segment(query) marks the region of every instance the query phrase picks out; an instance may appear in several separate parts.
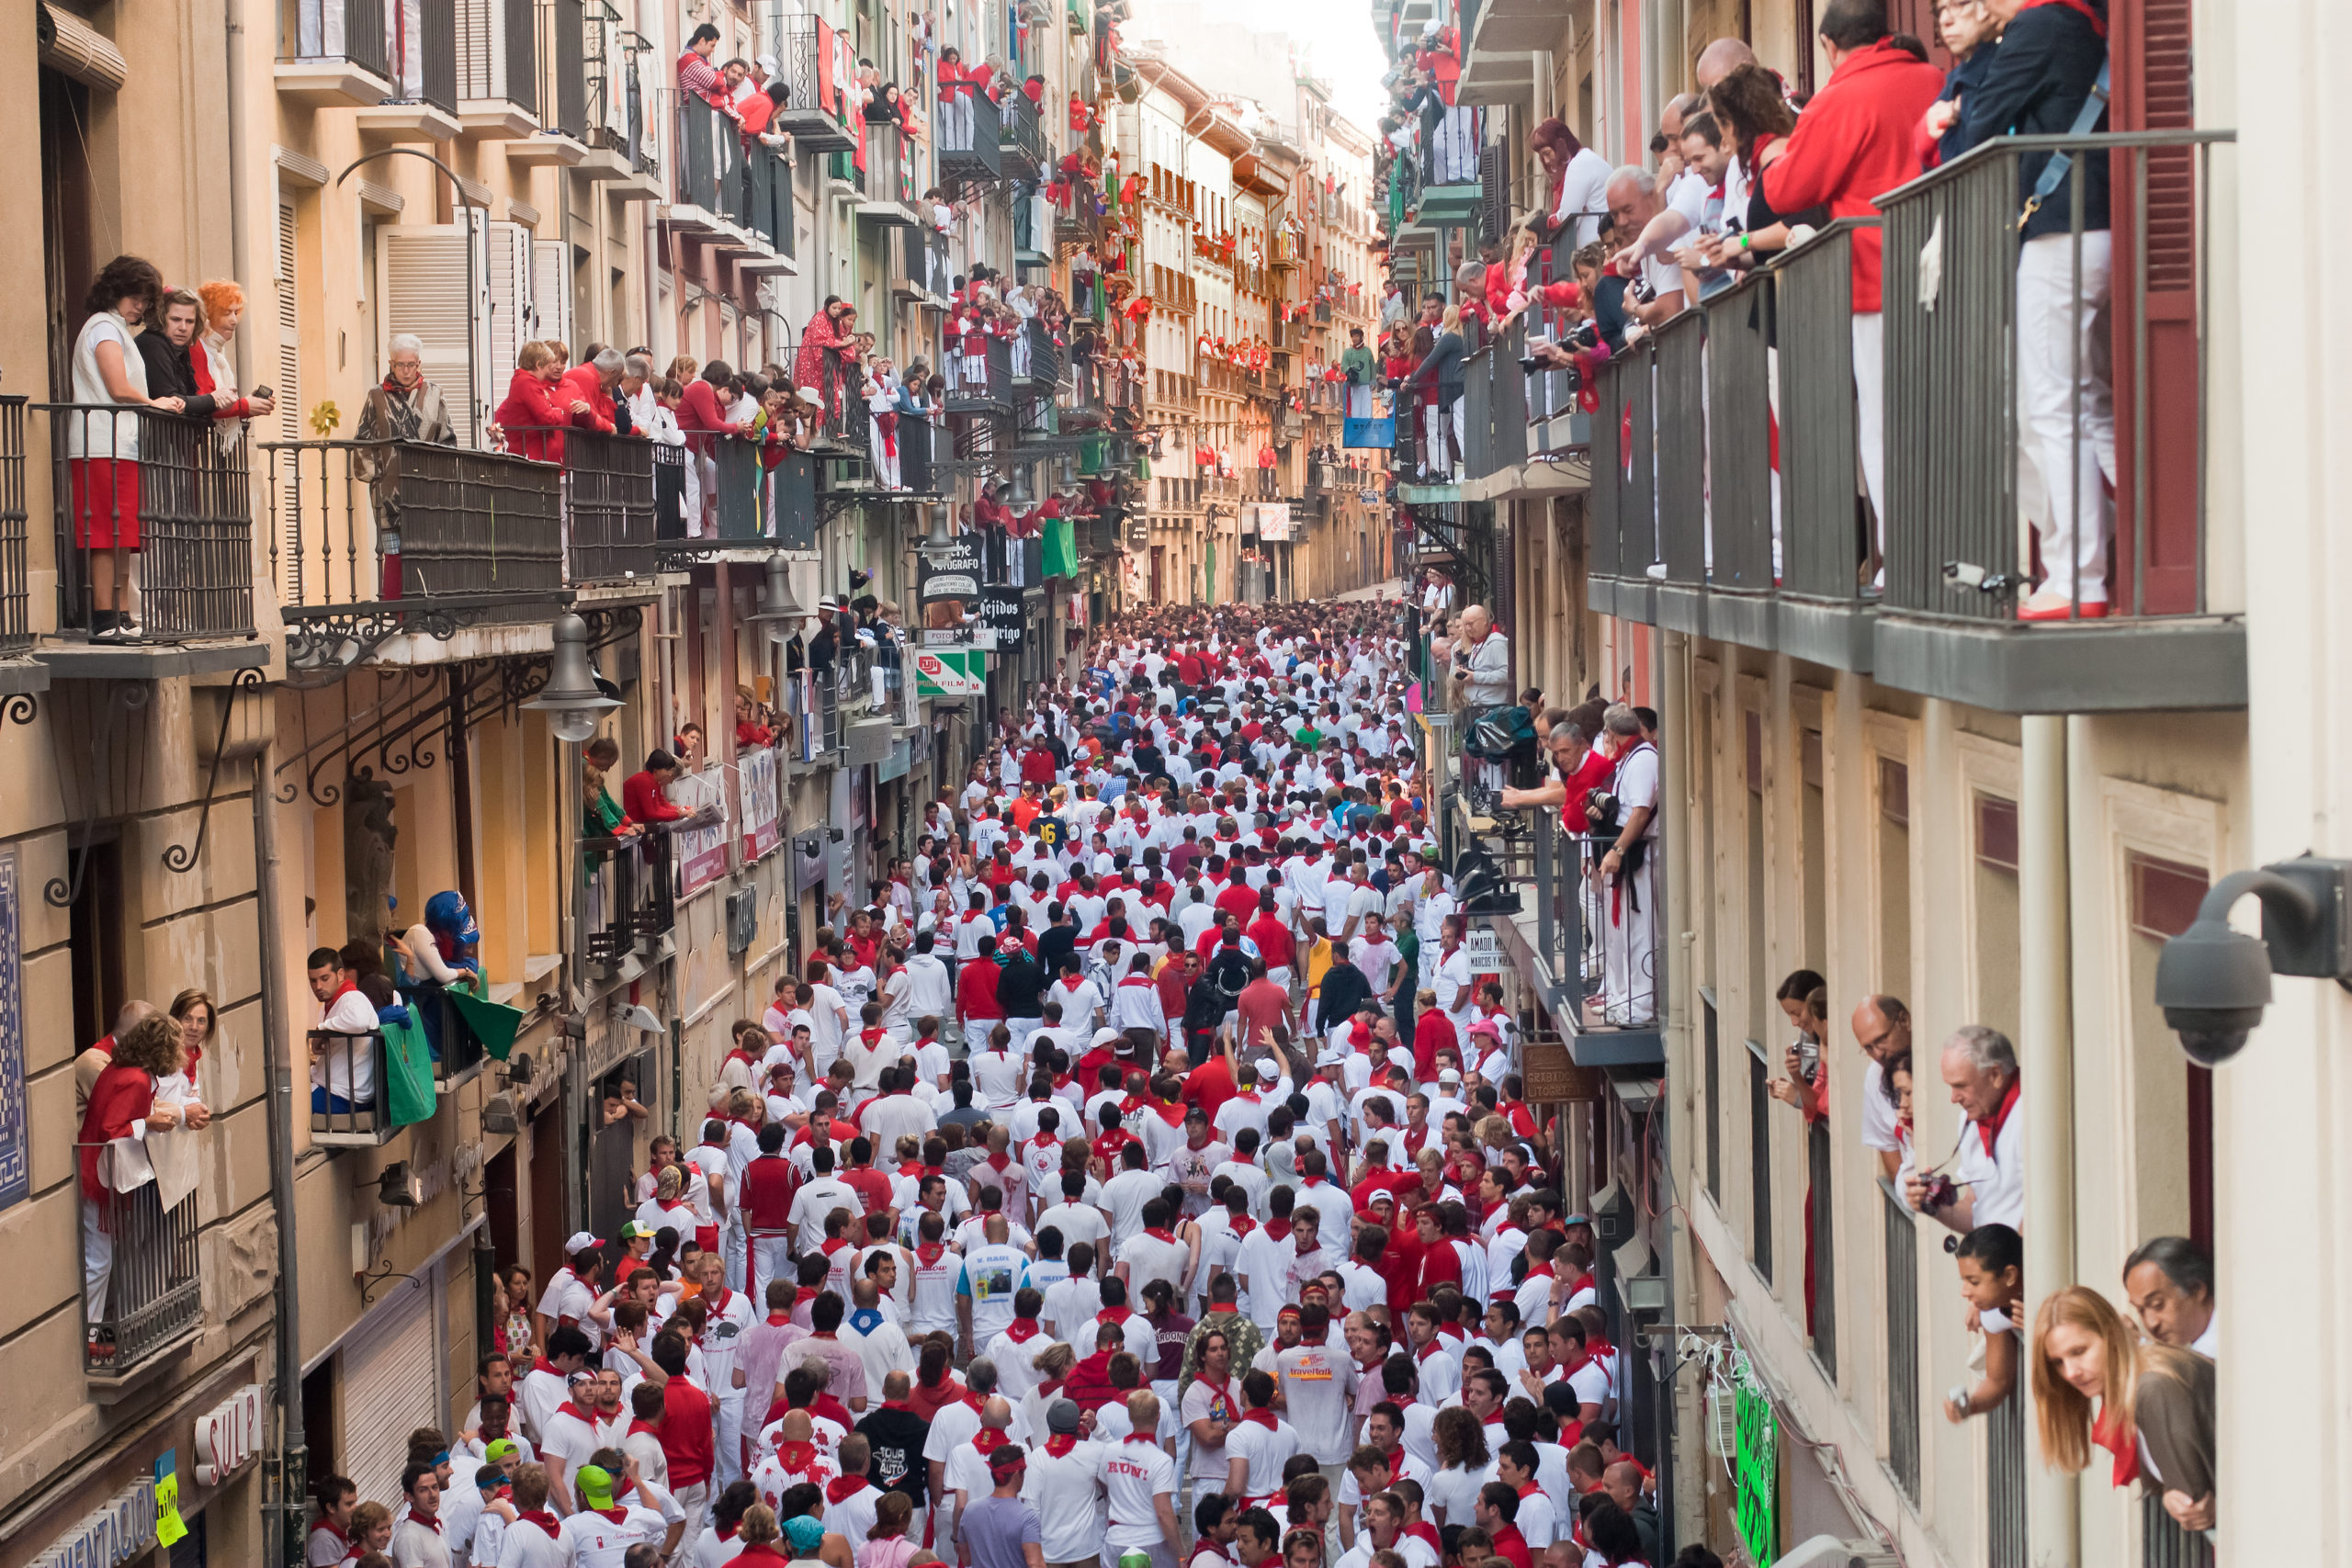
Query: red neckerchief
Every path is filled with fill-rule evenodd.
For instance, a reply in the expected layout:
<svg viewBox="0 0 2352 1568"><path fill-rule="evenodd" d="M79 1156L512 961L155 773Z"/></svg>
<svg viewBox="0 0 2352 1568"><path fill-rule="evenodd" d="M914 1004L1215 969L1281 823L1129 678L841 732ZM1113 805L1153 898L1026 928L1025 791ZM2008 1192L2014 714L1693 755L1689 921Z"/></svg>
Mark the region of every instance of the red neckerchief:
<svg viewBox="0 0 2352 1568"><path fill-rule="evenodd" d="M983 1427L971 1440L977 1452L985 1457L1011 1440L1007 1429Z"/></svg>
<svg viewBox="0 0 2352 1568"><path fill-rule="evenodd" d="M945 1246L941 1243L923 1242L919 1244L915 1251L920 1265L928 1266L937 1261L946 1249Z"/></svg>
<svg viewBox="0 0 2352 1568"><path fill-rule="evenodd" d="M1242 1418L1244 1422L1256 1424L1271 1431L1277 1429L1277 1418L1272 1410L1263 1408L1255 1408L1247 1412Z"/></svg>
<svg viewBox="0 0 2352 1568"><path fill-rule="evenodd" d="M1290 1238L1292 1231L1292 1221L1286 1218L1271 1218L1262 1224L1264 1232L1272 1241L1280 1242Z"/></svg>
<svg viewBox="0 0 2352 1568"><path fill-rule="evenodd" d="M2013 1079L1990 1121L1975 1122L1987 1156L1993 1155L1999 1134L2018 1101L2021 1087L2021 1077ZM2045 4L2060 4L2065 0L2040 0Z"/></svg>
<svg viewBox="0 0 2352 1568"><path fill-rule="evenodd" d="M1105 1308L1097 1314L1097 1321L1125 1325L1134 1314L1131 1307L1123 1306Z"/></svg>
<svg viewBox="0 0 2352 1568"><path fill-rule="evenodd" d="M2107 37L2107 23L2086 0L2022 0L2018 7L2019 12L2047 5L2057 5L2079 14L2089 21L2098 36L2103 39Z"/></svg>
<svg viewBox="0 0 2352 1568"><path fill-rule="evenodd" d="M1318 1235L1316 1246L1310 1248L1305 1243L1304 1239L1294 1235L1292 1239L1295 1257L1303 1258L1313 1256L1322 1250Z"/></svg>
<svg viewBox="0 0 2352 1568"><path fill-rule="evenodd" d="M627 1435L637 1435L640 1433L659 1436L659 1429L656 1425L633 1417Z"/></svg>
<svg viewBox="0 0 2352 1568"><path fill-rule="evenodd" d="M1584 1291L1596 1289L1595 1276L1589 1270L1571 1282L1569 1294L1573 1295Z"/></svg>
<svg viewBox="0 0 2352 1568"><path fill-rule="evenodd" d="M1401 1443L1396 1449L1385 1451L1384 1455L1388 1464L1388 1485L1393 1488L1399 1480L1404 1479L1408 1455Z"/></svg>
<svg viewBox="0 0 2352 1568"><path fill-rule="evenodd" d="M826 1484L825 1495L829 1505L839 1505L870 1485L867 1476L861 1474L839 1476Z"/></svg>
<svg viewBox="0 0 2352 1568"><path fill-rule="evenodd" d="M2103 1404L2101 1413L2095 1422L2091 1435L2094 1444L2109 1450L2114 1457L2111 1473L2111 1485L2119 1489L2129 1485L2139 1477L2141 1469L2136 1429L2124 1429L2120 1422L2112 1422Z"/></svg>
<svg viewBox="0 0 2352 1568"><path fill-rule="evenodd" d="M1072 1451L1079 1439L1075 1434L1057 1434L1048 1438L1044 1449L1049 1457L1062 1458Z"/></svg>
<svg viewBox="0 0 2352 1568"><path fill-rule="evenodd" d="M1148 1236L1164 1243L1173 1242L1175 1238L1170 1228L1163 1226L1147 1226L1144 1233Z"/></svg>
<svg viewBox="0 0 2352 1568"><path fill-rule="evenodd" d="M529 1372L548 1371L560 1377L565 1375L543 1356L535 1359L533 1366L529 1369Z"/></svg>
<svg viewBox="0 0 2352 1568"><path fill-rule="evenodd" d="M1228 1214L1227 1219L1228 1227L1236 1236L1245 1237L1257 1227L1256 1222L1246 1214L1238 1215Z"/></svg>
<svg viewBox="0 0 2352 1568"><path fill-rule="evenodd" d="M797 1474L806 1472L818 1457L818 1449L813 1441L786 1441L779 1444L776 1451L779 1463L787 1473Z"/></svg>
<svg viewBox="0 0 2352 1568"><path fill-rule="evenodd" d="M542 1529L551 1540L560 1538L560 1525L550 1513L544 1509L518 1511L517 1521L527 1521Z"/></svg>
<svg viewBox="0 0 2352 1568"><path fill-rule="evenodd" d="M887 1032L879 1027L868 1029L862 1029L860 1034L861 1042L870 1047L878 1043Z"/></svg>
<svg viewBox="0 0 2352 1568"><path fill-rule="evenodd" d="M1435 1527L1422 1520L1406 1528L1401 1533L1405 1536L1422 1540L1429 1544L1433 1551L1442 1552L1442 1544Z"/></svg>
<svg viewBox="0 0 2352 1568"><path fill-rule="evenodd" d="M1035 1319L1016 1316L1001 1333L1015 1344L1023 1343L1042 1332Z"/></svg>
<svg viewBox="0 0 2352 1568"><path fill-rule="evenodd" d="M1132 1432L1125 1440L1127 1443L1140 1443L1157 1446L1158 1440L1155 1433Z"/></svg>
<svg viewBox="0 0 2352 1568"><path fill-rule="evenodd" d="M616 1506L609 1508L586 1508L582 1511L605 1517L616 1526L626 1521L628 1510L626 1506Z"/></svg>
<svg viewBox="0 0 2352 1568"><path fill-rule="evenodd" d="M881 1408L889 1410L903 1411L911 1410L911 1401L901 1399L899 1400L887 1400L883 1402Z"/></svg>
<svg viewBox="0 0 2352 1568"><path fill-rule="evenodd" d="M442 1525L437 1516L428 1516L416 1513L413 1509L408 1517L410 1522L421 1524L431 1529L437 1534L442 1532ZM625 1513L625 1509L615 1510L615 1522L619 1522L619 1516Z"/></svg>
<svg viewBox="0 0 2352 1568"><path fill-rule="evenodd" d="M322 1517L318 1522L316 1529L324 1530L347 1546L350 1542L350 1537L330 1518Z"/></svg>

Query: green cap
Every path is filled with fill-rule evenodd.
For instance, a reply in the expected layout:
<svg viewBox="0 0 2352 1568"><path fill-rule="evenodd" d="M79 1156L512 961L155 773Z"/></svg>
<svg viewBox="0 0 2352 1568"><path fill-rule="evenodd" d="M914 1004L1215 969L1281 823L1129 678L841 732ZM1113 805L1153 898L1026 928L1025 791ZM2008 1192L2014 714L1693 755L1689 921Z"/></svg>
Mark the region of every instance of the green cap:
<svg viewBox="0 0 2352 1568"><path fill-rule="evenodd" d="M484 1454L485 1467L494 1466L507 1458L516 1455L519 1451L517 1445L510 1438L493 1439L485 1446Z"/></svg>
<svg viewBox="0 0 2352 1568"><path fill-rule="evenodd" d="M614 1504L613 1491L614 1478L608 1471L592 1464L581 1467L575 1477L582 1504L589 1508L610 1508Z"/></svg>

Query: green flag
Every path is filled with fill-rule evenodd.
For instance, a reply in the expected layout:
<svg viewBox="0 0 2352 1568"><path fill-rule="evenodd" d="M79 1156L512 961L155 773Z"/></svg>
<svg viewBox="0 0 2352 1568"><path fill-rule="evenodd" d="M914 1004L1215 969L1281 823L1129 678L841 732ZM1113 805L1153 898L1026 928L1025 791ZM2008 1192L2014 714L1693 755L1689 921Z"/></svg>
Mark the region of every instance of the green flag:
<svg viewBox="0 0 2352 1568"><path fill-rule="evenodd" d="M508 1057L525 1014L520 1009L491 1000L453 986L447 994L458 1013L493 1059L504 1062Z"/></svg>
<svg viewBox="0 0 2352 1568"><path fill-rule="evenodd" d="M1044 573L1047 576L1075 577L1077 573L1072 522L1064 517L1046 521L1042 549Z"/></svg>
<svg viewBox="0 0 2352 1568"><path fill-rule="evenodd" d="M384 1057L387 1081L382 1090L390 1125L398 1127L429 1120L437 1110L434 1066L428 1043L413 1010L404 1022L380 1024L386 1043Z"/></svg>

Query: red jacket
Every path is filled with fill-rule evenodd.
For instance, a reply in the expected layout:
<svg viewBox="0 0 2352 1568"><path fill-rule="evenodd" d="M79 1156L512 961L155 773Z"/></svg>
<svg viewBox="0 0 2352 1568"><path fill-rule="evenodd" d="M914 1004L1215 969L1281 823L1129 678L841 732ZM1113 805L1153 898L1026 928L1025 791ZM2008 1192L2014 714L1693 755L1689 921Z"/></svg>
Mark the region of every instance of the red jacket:
<svg viewBox="0 0 2352 1568"><path fill-rule="evenodd" d="M507 395L493 412L492 422L507 433L507 449L530 459L558 462L561 461L561 436L546 428L569 423L568 416L560 412L556 385L543 380L536 371L518 368L513 373Z"/></svg>
<svg viewBox="0 0 2352 1568"><path fill-rule="evenodd" d="M570 369L558 384L556 401L566 412L565 423L612 434L616 425L614 401L602 387L598 374L593 364L582 364ZM570 412L570 405L575 400L586 402L589 406L588 413Z"/></svg>
<svg viewBox="0 0 2352 1568"><path fill-rule="evenodd" d="M684 809L666 798L650 771L639 771L624 780L622 803L629 819L641 824L677 820L688 815Z"/></svg>
<svg viewBox="0 0 2352 1568"><path fill-rule="evenodd" d="M956 1006L960 1019L1001 1020L1005 1016L996 994L1000 967L989 959L978 959L962 965L956 982Z"/></svg>
<svg viewBox="0 0 2352 1568"><path fill-rule="evenodd" d="M1826 203L1833 218L1876 216L1875 197L1911 180L1921 172L1912 132L1942 89L1942 73L1883 40L1847 58L1799 118L1781 160L1761 170L1761 190L1776 213L1792 214ZM1882 308L1882 231L1870 228L1851 235L1852 310L1877 313Z"/></svg>
<svg viewBox="0 0 2352 1568"><path fill-rule="evenodd" d="M713 1403L707 1394L684 1377L672 1377L663 1386L663 1414L660 1424L661 1440L672 1484L682 1488L700 1484L711 1476L715 1447Z"/></svg>

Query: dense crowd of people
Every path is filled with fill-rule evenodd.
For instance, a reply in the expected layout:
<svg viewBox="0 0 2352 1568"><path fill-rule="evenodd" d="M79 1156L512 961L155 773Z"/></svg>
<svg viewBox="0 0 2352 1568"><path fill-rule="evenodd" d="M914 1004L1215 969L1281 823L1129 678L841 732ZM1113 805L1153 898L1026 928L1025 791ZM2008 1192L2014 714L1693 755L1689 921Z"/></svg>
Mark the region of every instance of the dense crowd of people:
<svg viewBox="0 0 2352 1568"><path fill-rule="evenodd" d="M762 1018L738 1020L693 1146L659 1138L616 1234L572 1235L553 1280L500 1275L500 1338L458 1433L417 1433L399 1498L363 1498L341 1477L322 1483L310 1561L486 1564L823 1562L843 1568L1100 1562L1366 1568L1657 1562L1657 1525L1648 1472L1616 1439L1621 1357L1594 1290L1595 1234L1563 1197L1562 1148L1521 1097L1520 1021L1463 948L1465 922L1436 851L1413 711L1420 699L1409 611L1387 604L1150 609L1112 626L1076 679L1000 715L974 776L923 809L914 849L864 903L838 904Z"/></svg>

